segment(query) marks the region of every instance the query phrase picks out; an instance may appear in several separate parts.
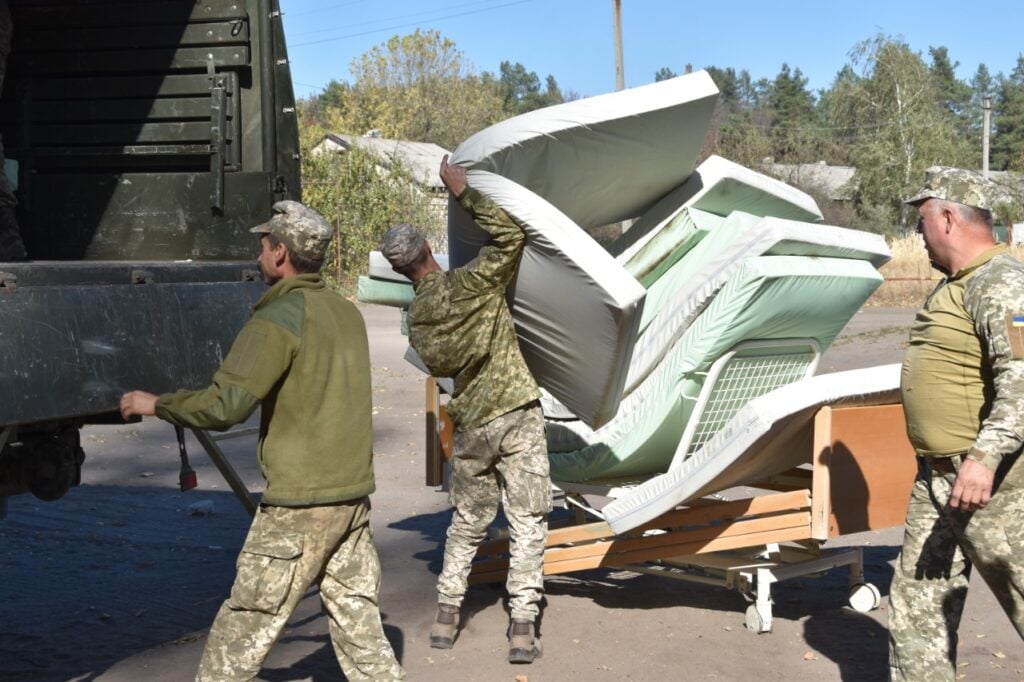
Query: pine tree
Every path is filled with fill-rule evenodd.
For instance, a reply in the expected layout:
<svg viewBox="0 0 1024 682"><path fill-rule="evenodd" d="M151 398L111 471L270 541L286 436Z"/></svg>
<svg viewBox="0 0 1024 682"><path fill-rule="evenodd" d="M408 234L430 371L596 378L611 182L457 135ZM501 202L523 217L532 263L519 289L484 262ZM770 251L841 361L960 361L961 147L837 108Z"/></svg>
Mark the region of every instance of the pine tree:
<svg viewBox="0 0 1024 682"><path fill-rule="evenodd" d="M992 139L992 168L998 170L1007 170L1024 171L1024 54L1019 54L1015 68L1008 77L1001 77L996 98L995 133Z"/></svg>

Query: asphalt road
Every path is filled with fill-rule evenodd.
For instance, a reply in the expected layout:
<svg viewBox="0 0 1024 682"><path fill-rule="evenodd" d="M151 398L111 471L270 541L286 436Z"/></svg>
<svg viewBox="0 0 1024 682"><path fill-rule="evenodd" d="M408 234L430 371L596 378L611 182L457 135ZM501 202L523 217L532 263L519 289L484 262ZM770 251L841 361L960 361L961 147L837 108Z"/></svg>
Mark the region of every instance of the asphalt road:
<svg viewBox="0 0 1024 682"><path fill-rule="evenodd" d="M443 534L450 516L445 494L423 485L423 377L401 359L405 346L396 309L365 306L373 358L377 491L373 497L376 540L384 569L381 602L386 632L413 680L572 680L882 680L886 678L886 596L901 533L899 528L841 538L841 543L864 547L867 577L883 593L881 608L866 615L847 608L847 574L840 568L817 578L797 578L774 585L774 632L758 635L744 629L745 598L735 590L618 570L598 570L547 579L547 603L541 624L546 656L529 667L506 664L504 590L476 586L467 598L468 621L453 651L430 650L425 640L433 610ZM43 503L25 495L12 499L0 532L0 680L152 682L192 680L210 621L233 580L235 556L244 538L249 519L192 437L188 442L201 487L184 495L177 490L178 457L172 427L154 419L136 425L87 428L83 435L87 456L83 484L57 503ZM975 579L961 631L959 680L1024 680L1024 654L1018 638L983 584ZM304 600L259 677L266 682L342 680L327 637L327 625L314 592ZM900 361L912 310L864 309L822 359L819 371L826 372ZM251 490L260 489L251 436L222 443Z"/></svg>

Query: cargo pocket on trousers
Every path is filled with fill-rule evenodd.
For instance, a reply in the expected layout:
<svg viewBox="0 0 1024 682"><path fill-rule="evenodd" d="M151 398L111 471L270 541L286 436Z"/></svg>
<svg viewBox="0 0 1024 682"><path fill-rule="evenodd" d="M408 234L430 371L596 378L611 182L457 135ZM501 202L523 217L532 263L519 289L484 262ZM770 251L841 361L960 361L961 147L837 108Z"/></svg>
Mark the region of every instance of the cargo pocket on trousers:
<svg viewBox="0 0 1024 682"><path fill-rule="evenodd" d="M288 597L299 559L303 552L303 535L299 533L270 533L256 537L250 537L240 553L237 564L237 576L231 594L231 601L234 608L276 615Z"/></svg>
<svg viewBox="0 0 1024 682"><path fill-rule="evenodd" d="M552 509L552 494L549 475L549 468L546 461L542 463L538 462L521 466L518 479L507 492L510 502L516 505L524 512L534 514L542 514L549 513Z"/></svg>

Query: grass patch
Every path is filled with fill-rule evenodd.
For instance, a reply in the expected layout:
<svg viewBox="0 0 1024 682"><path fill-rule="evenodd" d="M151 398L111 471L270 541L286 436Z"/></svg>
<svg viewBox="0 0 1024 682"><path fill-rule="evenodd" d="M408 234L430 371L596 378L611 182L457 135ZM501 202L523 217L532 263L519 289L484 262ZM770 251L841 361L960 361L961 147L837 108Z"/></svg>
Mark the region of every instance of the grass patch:
<svg viewBox="0 0 1024 682"><path fill-rule="evenodd" d="M917 233L903 237L895 238L888 241L894 257L879 270L886 280L864 305L882 307L919 307L942 279L942 275L930 265L922 239ZM1024 246L1018 245L1011 247L1011 253L1020 260L1024 260Z"/></svg>

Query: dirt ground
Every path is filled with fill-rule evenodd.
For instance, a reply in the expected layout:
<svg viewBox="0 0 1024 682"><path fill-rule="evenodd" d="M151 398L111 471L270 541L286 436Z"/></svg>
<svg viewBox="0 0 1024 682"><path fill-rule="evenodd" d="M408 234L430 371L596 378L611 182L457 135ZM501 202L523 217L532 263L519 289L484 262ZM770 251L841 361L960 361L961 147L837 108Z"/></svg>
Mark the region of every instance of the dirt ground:
<svg viewBox="0 0 1024 682"><path fill-rule="evenodd" d="M774 585L774 631L760 635L744 629L745 598L735 590L618 570L599 570L548 579L541 629L546 656L529 667L506 664L504 589L473 587L467 600L468 621L453 651L430 650L426 636L433 613L443 534L450 516L445 493L423 486L423 377L404 361L397 309L364 306L373 355L377 490L373 497L375 537L383 566L381 605L387 634L412 680L627 680L885 680L887 590L901 537L900 528L841 538L844 544L864 546L867 579L882 591L882 608L865 615L847 607L847 570L838 569L818 578L797 578ZM178 456L172 428L156 419L137 425L86 428L82 442L87 454L82 484L57 503L42 503L27 495L11 499L7 518L0 522L0 680L152 682L192 680L210 622L232 583L235 559L250 520L196 442L189 436L189 452L201 486L183 495L177 488ZM961 630L959 680L1024 680L1024 648L985 586L975 578ZM267 682L343 680L333 656L317 595L307 595L258 678ZM870 308L858 314L822 360L820 373L900 361L911 310ZM253 435L221 443L252 491L261 486L253 452Z"/></svg>

